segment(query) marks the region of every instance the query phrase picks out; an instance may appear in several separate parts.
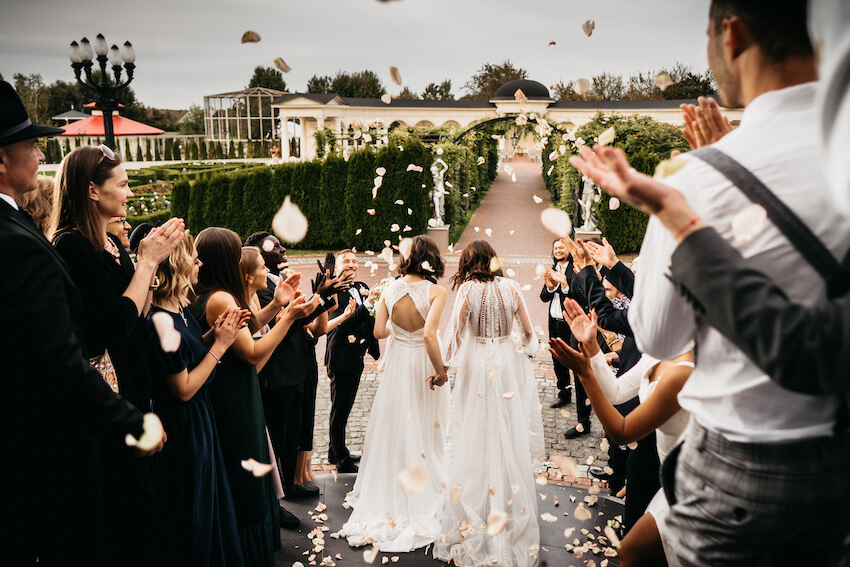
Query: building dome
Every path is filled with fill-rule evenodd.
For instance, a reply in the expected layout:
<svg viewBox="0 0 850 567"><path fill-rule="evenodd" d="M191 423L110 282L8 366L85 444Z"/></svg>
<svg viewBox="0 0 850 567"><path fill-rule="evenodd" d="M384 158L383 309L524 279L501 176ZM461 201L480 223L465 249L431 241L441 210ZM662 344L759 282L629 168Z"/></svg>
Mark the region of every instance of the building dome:
<svg viewBox="0 0 850 567"><path fill-rule="evenodd" d="M551 99L550 94L547 88L542 84L536 81L525 79L519 79L505 83L497 90L494 98L499 99L513 99L515 94L518 89L522 91L528 99Z"/></svg>

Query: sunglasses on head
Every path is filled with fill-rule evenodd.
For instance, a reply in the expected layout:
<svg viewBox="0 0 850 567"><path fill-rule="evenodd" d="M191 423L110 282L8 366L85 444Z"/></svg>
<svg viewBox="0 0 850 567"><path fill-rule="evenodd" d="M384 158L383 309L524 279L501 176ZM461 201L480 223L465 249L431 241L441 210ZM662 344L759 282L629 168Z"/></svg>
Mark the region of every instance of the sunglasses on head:
<svg viewBox="0 0 850 567"><path fill-rule="evenodd" d="M116 161L116 156L113 150L105 144L101 144L98 149L101 151L102 155L101 159L99 163L102 162L104 158L112 161Z"/></svg>

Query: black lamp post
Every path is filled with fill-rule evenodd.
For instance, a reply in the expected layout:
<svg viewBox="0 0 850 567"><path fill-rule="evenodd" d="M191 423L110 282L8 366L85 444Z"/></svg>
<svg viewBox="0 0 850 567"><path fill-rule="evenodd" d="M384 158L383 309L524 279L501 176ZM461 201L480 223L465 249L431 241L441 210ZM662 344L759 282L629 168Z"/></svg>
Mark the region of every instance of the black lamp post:
<svg viewBox="0 0 850 567"><path fill-rule="evenodd" d="M511 137L512 145L514 150L516 150L516 148L520 139L520 135L519 134L515 129L514 132Z"/></svg>
<svg viewBox="0 0 850 567"><path fill-rule="evenodd" d="M96 93L95 106L103 115L106 145L115 150L112 114L118 108L119 104L115 97L115 92L127 86L132 81L135 67L135 54L130 41L124 43L123 51L119 52L117 45L113 45L109 49L103 34L98 34L93 48L88 39L84 37L79 44L75 41L70 44L69 56L74 70L76 79L80 84ZM100 68L100 79L97 83L92 76L93 58L95 54ZM127 77L126 81L121 82L122 66L122 61ZM112 67L114 80L107 74L107 64ZM85 77L81 76L84 69Z"/></svg>

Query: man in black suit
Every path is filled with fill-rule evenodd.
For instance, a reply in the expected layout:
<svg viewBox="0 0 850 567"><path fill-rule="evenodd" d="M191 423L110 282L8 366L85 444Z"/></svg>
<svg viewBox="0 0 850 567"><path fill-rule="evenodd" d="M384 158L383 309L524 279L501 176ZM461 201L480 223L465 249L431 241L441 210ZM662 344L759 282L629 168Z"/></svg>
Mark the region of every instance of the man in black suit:
<svg viewBox="0 0 850 567"><path fill-rule="evenodd" d="M563 302L565 298L569 297L570 283L574 277L573 260L562 240L558 239L553 242L553 264L544 275L544 284L540 294L540 299L545 303L549 303L548 328L550 337L560 338L572 346L574 342L570 329L563 316ZM570 371L553 358L553 364L557 382L558 397L549 407L557 409L569 404L571 400L571 388Z"/></svg>
<svg viewBox="0 0 850 567"><path fill-rule="evenodd" d="M375 360L379 357L379 343L373 336L374 319L369 312L369 288L364 282L354 281L349 289L338 293L336 309L330 314L331 319L341 315L352 298L357 305L351 316L328 333L325 362L331 383L331 402L328 457L330 462L337 464L339 472L357 472L357 466L345 444L345 436L347 421L354 403L364 365L364 357L367 351ZM356 255L351 249L339 251L336 257L336 270L343 279L356 279L358 268Z"/></svg>
<svg viewBox="0 0 850 567"><path fill-rule="evenodd" d="M7 461L0 469L0 558L7 565L102 565L103 537L109 534L101 520L99 450L93 435L122 439L129 434L139 438L144 433L143 415L110 389L99 373L89 365L82 341L81 320L83 309L80 295L59 255L16 202L27 192L37 190L36 173L44 156L37 145L37 137L57 135L61 130L31 124L23 105L9 82L0 82L0 274L0 296L3 300L0 311L6 324L0 326L0 357L2 361L0 407L3 431L0 452ZM61 510L60 519L50 511Z"/></svg>

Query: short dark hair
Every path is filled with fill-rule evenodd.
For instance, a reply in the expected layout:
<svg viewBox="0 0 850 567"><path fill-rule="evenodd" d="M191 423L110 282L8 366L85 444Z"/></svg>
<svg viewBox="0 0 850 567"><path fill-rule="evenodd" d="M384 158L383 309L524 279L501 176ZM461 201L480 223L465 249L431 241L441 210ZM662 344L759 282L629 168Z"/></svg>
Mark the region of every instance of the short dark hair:
<svg viewBox="0 0 850 567"><path fill-rule="evenodd" d="M444 276L445 266L440 254L439 249L435 242L429 237L425 235L418 235L412 239L412 243L407 258L403 258L399 263L398 270L401 275L417 275L424 278L434 277L438 279ZM422 265L426 260L432 269L428 270L424 269Z"/></svg>
<svg viewBox="0 0 850 567"><path fill-rule="evenodd" d="M497 256L495 251L487 241L481 240L476 240L467 245L463 250L460 257L457 272L451 277L452 289L458 288L464 282L473 280L484 282L493 280L498 276L504 276L500 264L496 266L497 270L491 270L492 259Z"/></svg>
<svg viewBox="0 0 850 567"><path fill-rule="evenodd" d="M709 17L716 33L721 33L724 19L736 17L742 21L768 60L774 63L780 63L792 57L808 58L813 56L813 47L807 29L807 0L712 0Z"/></svg>
<svg viewBox="0 0 850 567"><path fill-rule="evenodd" d="M250 235L245 241L244 246L252 246L261 247L260 243L268 237L273 235L267 231L258 231Z"/></svg>

